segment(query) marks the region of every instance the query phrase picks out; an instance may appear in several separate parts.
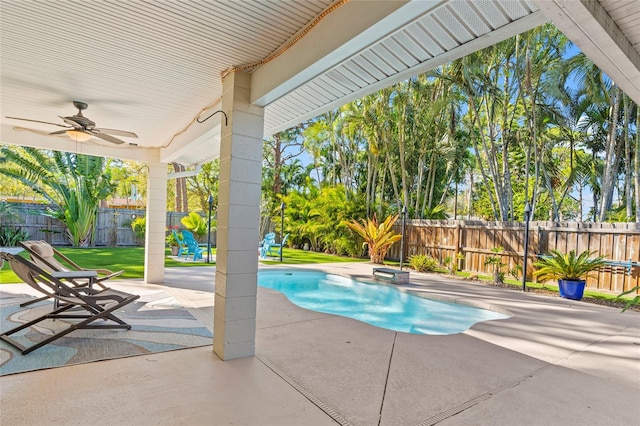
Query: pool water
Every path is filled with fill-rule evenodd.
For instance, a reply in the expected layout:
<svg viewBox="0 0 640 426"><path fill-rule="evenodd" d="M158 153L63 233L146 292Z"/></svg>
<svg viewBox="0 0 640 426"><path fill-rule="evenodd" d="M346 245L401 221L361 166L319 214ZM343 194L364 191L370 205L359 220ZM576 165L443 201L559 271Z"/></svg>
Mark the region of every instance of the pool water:
<svg viewBox="0 0 640 426"><path fill-rule="evenodd" d="M381 328L415 334L442 335L460 333L466 330L477 322L509 318L509 316L501 313L459 304L432 300L401 291L391 286L360 282L344 277L312 271L280 271L259 271L258 276L258 285L281 292L294 304L310 310L352 318Z"/></svg>

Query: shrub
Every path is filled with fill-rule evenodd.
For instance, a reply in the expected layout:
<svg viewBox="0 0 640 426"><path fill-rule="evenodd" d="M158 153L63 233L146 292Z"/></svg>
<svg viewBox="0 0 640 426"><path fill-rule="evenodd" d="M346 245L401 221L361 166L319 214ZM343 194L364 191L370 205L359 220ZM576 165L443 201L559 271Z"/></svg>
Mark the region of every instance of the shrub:
<svg viewBox="0 0 640 426"><path fill-rule="evenodd" d="M455 257L451 256L447 256L444 260L444 265L448 267L447 268L450 274L454 275L459 271L461 262L465 258L464 254L460 253L458 253Z"/></svg>
<svg viewBox="0 0 640 426"><path fill-rule="evenodd" d="M197 236L202 237L206 235L208 230L208 224L207 220L195 212L190 212L189 215L182 218L181 222L186 228ZM214 230L215 226L213 219L211 229Z"/></svg>
<svg viewBox="0 0 640 426"><path fill-rule="evenodd" d="M392 230L393 223L397 220L398 216L388 216L384 221L379 223L375 214L372 219L362 220L361 224L355 220L346 223L347 226L364 238L364 243L368 248L371 262L377 264L382 264L388 250L394 243L402 239L401 234L397 234Z"/></svg>
<svg viewBox="0 0 640 426"><path fill-rule="evenodd" d="M484 264L493 267L493 282L496 284L503 284L504 282L505 274L502 268L506 266L502 261L502 257L498 255L504 251L503 247L499 246L494 248L491 250L495 255L488 256L485 260Z"/></svg>
<svg viewBox="0 0 640 426"><path fill-rule="evenodd" d="M410 267L419 272L423 272L434 271L437 266L438 266L438 262L433 258L429 256L425 255L414 255L410 257L409 262Z"/></svg>
<svg viewBox="0 0 640 426"><path fill-rule="evenodd" d="M171 247L177 247L179 246L179 242L176 238L173 232L172 232L167 235L165 240L167 245ZM182 235L179 231L177 234L179 238L182 238Z"/></svg>
<svg viewBox="0 0 640 426"><path fill-rule="evenodd" d="M146 217L138 217L131 222L131 227L136 237L143 239L145 238L146 230Z"/></svg>
<svg viewBox="0 0 640 426"><path fill-rule="evenodd" d="M19 241L27 240L29 238L29 234L25 231L24 232L21 228L17 228L8 226L0 226L0 247L12 247L16 246Z"/></svg>

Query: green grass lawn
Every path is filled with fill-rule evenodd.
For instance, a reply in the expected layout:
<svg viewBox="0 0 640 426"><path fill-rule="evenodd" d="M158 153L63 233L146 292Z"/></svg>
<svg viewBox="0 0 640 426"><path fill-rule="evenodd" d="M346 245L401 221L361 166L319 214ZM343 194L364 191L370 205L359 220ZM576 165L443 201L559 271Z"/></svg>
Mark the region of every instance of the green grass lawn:
<svg viewBox="0 0 640 426"><path fill-rule="evenodd" d="M126 278L143 278L144 270L144 247L90 248L56 247L59 251L76 263L87 269L107 269L114 271L124 270L125 272L119 277ZM358 259L329 255L322 253L290 249L285 248L283 252L283 264L303 264L365 261L365 259ZM6 262L0 272L0 283L16 283L21 281L13 272ZM165 257L165 267L181 267L208 266L204 262L181 262ZM279 259L260 260L266 264L280 264ZM29 257L22 251L21 256ZM165 254L169 255L170 252L168 248ZM215 255L215 248L213 254Z"/></svg>
<svg viewBox="0 0 640 426"><path fill-rule="evenodd" d="M283 253L283 260L282 264L306 264L329 263L363 262L370 260L368 259L361 259L339 256L316 252L297 249L284 248ZM272 265L280 264L279 258L274 258L270 257L266 259L260 259L260 263Z"/></svg>
<svg viewBox="0 0 640 426"><path fill-rule="evenodd" d="M144 270L144 247L92 248L57 247L58 250L78 264L88 269L95 269L102 268L114 271L124 270L125 272L119 277L126 278L143 278ZM333 263L356 262L367 262L369 259L359 259L332 255L316 252L285 248L283 252L283 263L276 258L260 259L260 263L272 265ZM181 262L169 258L170 250L166 249L165 267L183 267L206 266L206 263L189 261ZM0 283L14 283L21 282L6 262L0 272ZM614 300L616 295L606 294L585 290L585 297L591 297L606 300ZM527 282L527 287L534 289L543 289L557 292L557 286L546 284ZM506 284L516 288L522 285L519 281L506 279ZM492 277L480 275L478 279L486 281L490 281ZM468 272L459 272L457 276L462 277L469 276ZM446 273L446 269L440 269L435 272ZM397 262L384 262L390 265L397 265ZM23 251L21 256L27 256Z"/></svg>

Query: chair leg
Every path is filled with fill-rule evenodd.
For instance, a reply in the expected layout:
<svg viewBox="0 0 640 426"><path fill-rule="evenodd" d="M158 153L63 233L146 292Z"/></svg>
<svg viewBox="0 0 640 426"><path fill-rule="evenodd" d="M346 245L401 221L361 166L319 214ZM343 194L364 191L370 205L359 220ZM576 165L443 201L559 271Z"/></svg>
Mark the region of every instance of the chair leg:
<svg viewBox="0 0 640 426"><path fill-rule="evenodd" d="M25 302L20 304L19 306L21 307L25 307L38 302L49 299L52 296L45 296Z"/></svg>
<svg viewBox="0 0 640 426"><path fill-rule="evenodd" d="M112 312L139 298L140 297L136 295L128 298L121 302L114 305L107 309L102 309L95 306L87 305L82 306L94 315L81 315L63 314L63 312L80 305L75 305L71 304L63 306L47 314L19 326L0 335L0 339L19 349L23 355L25 355L75 330L83 328L90 329L124 329L128 330L132 327L113 315ZM56 318L86 318L77 324L72 324L67 328L29 347L26 347L8 336L46 319L54 319ZM99 319L109 319L119 323L116 325L109 324L101 325L92 325L91 323ZM96 309L100 312L95 313Z"/></svg>

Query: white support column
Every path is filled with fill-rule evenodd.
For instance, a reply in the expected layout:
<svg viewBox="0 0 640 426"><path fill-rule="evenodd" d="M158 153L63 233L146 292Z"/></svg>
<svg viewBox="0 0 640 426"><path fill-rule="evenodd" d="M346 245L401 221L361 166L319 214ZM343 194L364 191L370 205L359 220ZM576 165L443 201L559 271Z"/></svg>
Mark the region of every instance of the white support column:
<svg viewBox="0 0 640 426"><path fill-rule="evenodd" d="M167 171L167 163L160 163L160 149L150 150L148 165L148 173L147 196L145 246L144 279L146 283L162 283L164 279L165 240L166 218Z"/></svg>
<svg viewBox="0 0 640 426"><path fill-rule="evenodd" d="M257 275L262 158L263 108L250 105L251 75L243 72L234 72L223 79L222 109L228 114L228 126L222 125L220 153L219 200L218 207L214 331L213 351L222 359L226 360L255 355L255 349Z"/></svg>

